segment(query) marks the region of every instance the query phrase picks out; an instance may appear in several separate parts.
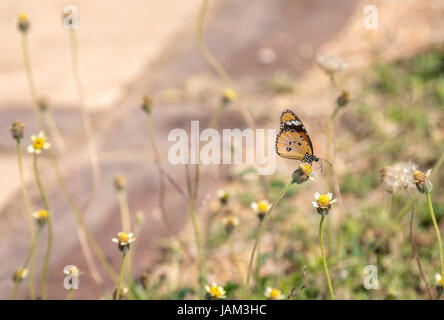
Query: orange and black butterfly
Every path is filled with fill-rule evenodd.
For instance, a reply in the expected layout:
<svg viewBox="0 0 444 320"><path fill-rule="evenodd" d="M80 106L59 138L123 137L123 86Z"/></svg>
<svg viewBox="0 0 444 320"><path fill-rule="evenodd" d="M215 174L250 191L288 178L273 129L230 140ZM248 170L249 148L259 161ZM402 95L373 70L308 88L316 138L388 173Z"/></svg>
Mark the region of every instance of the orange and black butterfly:
<svg viewBox="0 0 444 320"><path fill-rule="evenodd" d="M295 113L289 110L285 110L281 115L280 120L280 130L278 135L277 135L275 148L278 155L284 158L289 159L297 160L311 164L314 161L319 161L319 158L313 154L313 146L310 138L301 120L297 117Z"/></svg>

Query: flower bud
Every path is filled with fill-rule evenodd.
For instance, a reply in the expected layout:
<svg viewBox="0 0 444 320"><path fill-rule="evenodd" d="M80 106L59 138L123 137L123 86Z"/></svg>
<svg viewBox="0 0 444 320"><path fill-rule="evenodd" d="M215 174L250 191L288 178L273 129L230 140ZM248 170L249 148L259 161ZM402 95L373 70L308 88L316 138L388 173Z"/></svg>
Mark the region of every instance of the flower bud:
<svg viewBox="0 0 444 320"><path fill-rule="evenodd" d="M23 12L18 15L18 25L17 23L18 28L20 31L25 33L29 31L30 25L29 19L27 14Z"/></svg>
<svg viewBox="0 0 444 320"><path fill-rule="evenodd" d="M429 169L425 174L422 172L418 170L414 172L413 178L413 182L415 183L417 188L420 193L429 193L433 190L433 186L429 178L429 177L431 173L431 169Z"/></svg>
<svg viewBox="0 0 444 320"><path fill-rule="evenodd" d="M13 123L10 130L13 138L18 141L19 141L23 138L24 134L24 123L17 121Z"/></svg>
<svg viewBox="0 0 444 320"><path fill-rule="evenodd" d="M28 269L24 268L20 268L14 273L13 277L13 281L16 282L20 282L26 278L28 274Z"/></svg>
<svg viewBox="0 0 444 320"><path fill-rule="evenodd" d="M217 196L220 202L221 206L224 206L228 204L230 198L230 194L224 190L223 191L222 189L217 191Z"/></svg>
<svg viewBox="0 0 444 320"><path fill-rule="evenodd" d="M121 191L126 189L127 183L127 179L122 175L116 175L113 181L114 183L114 185L117 191Z"/></svg>
<svg viewBox="0 0 444 320"><path fill-rule="evenodd" d="M150 114L152 110L154 104L152 99L148 96L144 96L142 99L141 107L143 111L147 113L148 114Z"/></svg>
<svg viewBox="0 0 444 320"><path fill-rule="evenodd" d="M39 110L44 111L45 111L49 108L47 99L44 97L39 97L37 101L37 105L39 109Z"/></svg>
<svg viewBox="0 0 444 320"><path fill-rule="evenodd" d="M227 88L224 92L222 99L223 104L227 104L235 100L237 97L236 91L230 88Z"/></svg>
<svg viewBox="0 0 444 320"><path fill-rule="evenodd" d="M339 97L337 99L337 105L340 107L344 107L350 102L352 98L351 94L347 90L343 90Z"/></svg>

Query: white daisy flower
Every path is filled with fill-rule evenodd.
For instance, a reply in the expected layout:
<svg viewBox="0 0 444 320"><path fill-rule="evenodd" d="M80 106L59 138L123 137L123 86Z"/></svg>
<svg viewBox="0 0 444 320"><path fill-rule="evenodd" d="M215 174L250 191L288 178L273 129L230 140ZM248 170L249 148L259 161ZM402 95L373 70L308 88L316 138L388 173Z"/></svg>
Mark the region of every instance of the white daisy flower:
<svg viewBox="0 0 444 320"><path fill-rule="evenodd" d="M33 135L31 136L32 144L28 146L27 150L31 153L36 154L40 154L44 150L45 150L49 149L51 145L50 144L47 140L47 138L44 132L40 131L38 135Z"/></svg>

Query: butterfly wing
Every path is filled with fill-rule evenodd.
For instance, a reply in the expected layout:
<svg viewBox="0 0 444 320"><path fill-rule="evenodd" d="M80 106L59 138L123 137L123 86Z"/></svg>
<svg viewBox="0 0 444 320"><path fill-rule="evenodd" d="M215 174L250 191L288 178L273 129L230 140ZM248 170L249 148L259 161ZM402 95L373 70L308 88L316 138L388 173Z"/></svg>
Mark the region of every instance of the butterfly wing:
<svg viewBox="0 0 444 320"><path fill-rule="evenodd" d="M313 146L310 138L301 120L297 117L295 113L288 109L282 112L280 119L280 128L281 132L290 129L292 129L296 131L302 140L306 141L310 149L308 153L309 155L313 154Z"/></svg>
<svg viewBox="0 0 444 320"><path fill-rule="evenodd" d="M312 155L311 149L307 141L301 134L294 129L290 128L286 128L280 131L276 139L276 151L278 155L284 158L297 160L302 161L305 159L306 154Z"/></svg>

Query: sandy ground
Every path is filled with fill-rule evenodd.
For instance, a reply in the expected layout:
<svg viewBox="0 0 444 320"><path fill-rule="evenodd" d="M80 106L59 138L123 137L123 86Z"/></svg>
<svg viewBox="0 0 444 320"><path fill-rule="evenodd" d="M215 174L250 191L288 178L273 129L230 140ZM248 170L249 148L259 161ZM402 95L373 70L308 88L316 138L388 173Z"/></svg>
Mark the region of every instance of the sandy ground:
<svg viewBox="0 0 444 320"><path fill-rule="evenodd" d="M79 32L82 72L86 87L87 105L93 112L94 126L101 152L103 175L103 187L94 203L84 213L88 224L117 269L120 256L110 240L120 228L118 204L111 182L113 176L120 171L128 177L131 212L141 209L148 213L138 250L136 273L152 265L159 259L158 243L166 233L161 223L152 212L156 207L157 189L157 175L148 155L144 119L137 106L142 94L153 94L158 102L153 115L162 155L166 156L168 145L164 143L170 129L187 126L191 119L207 120L207 107L215 101L204 99L207 90L217 93L223 88L211 73L200 55L193 37L199 1L133 1L128 8L117 4L105 6L103 2L76 1L82 15ZM288 0L247 2L226 0L208 23L206 36L209 46L245 94L245 100L256 115L270 114L271 108L277 116L285 104L310 105L303 117L309 119L326 106L328 97L321 92L329 83L318 70L312 68L315 53L335 53L350 61L351 69L368 65L374 57L375 47L387 59L395 57L394 53L390 56L390 44L395 43L406 50L397 50L397 55L417 50L443 37L433 32L443 22L438 2L410 1L406 4L400 1L374 1L380 11L382 33L362 29L363 2L347 0L336 1L318 0L292 1ZM0 264L0 299L8 298L12 287L11 273L22 262L28 246L28 226L18 187L14 156L14 145L7 132L12 121L20 118L28 124L29 132L36 128L30 109L26 81L21 62L19 36L14 29L14 17L18 11L27 10L33 19L31 38L32 58L39 90L47 96L54 106L56 120L69 143L70 153L60 158L65 175L77 201L82 202L91 189L89 168L71 79L64 73L69 67L68 38L60 23L60 13L64 3L20 1L13 4L3 5L0 33L9 44L0 59L1 68L7 70L0 77L3 84L0 119L4 133L0 137L2 181L0 187L1 224L0 257L9 257ZM66 293L62 286L64 265L75 264L86 270L75 231L75 222L58 190L48 165L43 162L45 184L49 191L54 218L56 244L51 262L49 285L49 298L63 298ZM297 94L276 98L249 94L255 82L283 69L296 76L304 74ZM169 186L167 201L175 229L182 229L187 220L183 202ZM104 291L93 284L87 272L82 278L81 290L75 293L78 298L97 298ZM202 184L201 206L218 186L209 168L209 174ZM224 127L241 127L243 123L233 108L220 120ZM265 48L272 48L277 56L272 64L259 63L258 53ZM184 180L184 168L166 167L180 181ZM36 208L39 204L35 186L30 182L29 187ZM29 159L25 159L27 180L32 182ZM414 45L405 39L413 35L417 41ZM26 297L25 284L19 296ZM104 288L113 287L109 280ZM183 233L189 234L188 223ZM411 24L413 16L418 23Z"/></svg>

